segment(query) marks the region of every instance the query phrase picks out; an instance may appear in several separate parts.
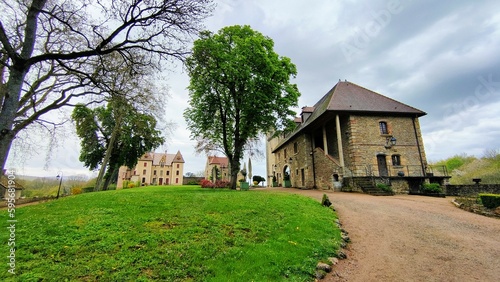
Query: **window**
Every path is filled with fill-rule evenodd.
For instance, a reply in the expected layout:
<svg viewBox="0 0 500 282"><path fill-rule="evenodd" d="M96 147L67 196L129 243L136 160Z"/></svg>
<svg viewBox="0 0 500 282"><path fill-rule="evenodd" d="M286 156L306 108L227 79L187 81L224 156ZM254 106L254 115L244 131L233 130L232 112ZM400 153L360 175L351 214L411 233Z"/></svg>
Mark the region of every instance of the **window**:
<svg viewBox="0 0 500 282"><path fill-rule="evenodd" d="M392 155L392 165L395 166L401 166L401 159L400 155Z"/></svg>
<svg viewBox="0 0 500 282"><path fill-rule="evenodd" d="M387 126L387 122L383 121L381 122L379 122L380 133L383 134L389 134Z"/></svg>
<svg viewBox="0 0 500 282"><path fill-rule="evenodd" d="M298 144L296 141L294 144L294 153L297 154L298 152Z"/></svg>
<svg viewBox="0 0 500 282"><path fill-rule="evenodd" d="M179 175L179 171L176 171L176 175Z"/></svg>
<svg viewBox="0 0 500 282"><path fill-rule="evenodd" d="M178 184L179 182L179 178L176 178L176 179L175 183Z"/></svg>
<svg viewBox="0 0 500 282"><path fill-rule="evenodd" d="M171 171L166 171L166 174L167 176L171 174L169 172Z"/></svg>
<svg viewBox="0 0 500 282"><path fill-rule="evenodd" d="M177 164L177 168L181 167L179 166L181 165Z"/></svg>
<svg viewBox="0 0 500 282"><path fill-rule="evenodd" d="M144 162L144 167L147 167L147 162Z"/></svg>
<svg viewBox="0 0 500 282"><path fill-rule="evenodd" d="M163 170L160 170L160 176L163 176Z"/></svg>
<svg viewBox="0 0 500 282"><path fill-rule="evenodd" d="M144 168L143 173L143 175L146 175L146 170Z"/></svg>
<svg viewBox="0 0 500 282"><path fill-rule="evenodd" d="M157 175L157 171L155 169L153 172L153 175Z"/></svg>

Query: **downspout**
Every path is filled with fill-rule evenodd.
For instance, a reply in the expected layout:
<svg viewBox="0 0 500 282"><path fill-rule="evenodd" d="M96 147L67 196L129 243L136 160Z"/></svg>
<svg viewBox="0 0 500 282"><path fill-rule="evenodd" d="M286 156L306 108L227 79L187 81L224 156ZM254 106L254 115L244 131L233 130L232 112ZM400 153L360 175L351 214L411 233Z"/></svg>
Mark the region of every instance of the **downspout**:
<svg viewBox="0 0 500 282"><path fill-rule="evenodd" d="M415 121L416 117L413 117L412 120L415 136L417 144L417 147L421 164L423 174L424 178L426 176L426 172L425 167L424 165L421 151L420 146L418 135L416 127L416 125Z"/></svg>
<svg viewBox="0 0 500 282"><path fill-rule="evenodd" d="M313 143L313 134L310 134L311 153L312 158L312 162L313 178L313 189L317 189L316 184L315 164L314 152Z"/></svg>

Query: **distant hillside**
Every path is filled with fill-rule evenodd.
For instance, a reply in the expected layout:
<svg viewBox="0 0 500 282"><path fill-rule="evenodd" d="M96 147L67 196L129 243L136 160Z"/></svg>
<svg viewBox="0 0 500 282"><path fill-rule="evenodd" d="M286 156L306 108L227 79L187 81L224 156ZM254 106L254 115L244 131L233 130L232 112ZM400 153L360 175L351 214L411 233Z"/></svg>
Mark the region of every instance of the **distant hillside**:
<svg viewBox="0 0 500 282"><path fill-rule="evenodd" d="M500 153L497 151L487 151L484 157L480 158L473 156L467 156L466 154L458 155L452 157L435 163L435 165L445 165L451 177L450 184L469 184L473 183L472 178L480 178L482 184L500 184Z"/></svg>

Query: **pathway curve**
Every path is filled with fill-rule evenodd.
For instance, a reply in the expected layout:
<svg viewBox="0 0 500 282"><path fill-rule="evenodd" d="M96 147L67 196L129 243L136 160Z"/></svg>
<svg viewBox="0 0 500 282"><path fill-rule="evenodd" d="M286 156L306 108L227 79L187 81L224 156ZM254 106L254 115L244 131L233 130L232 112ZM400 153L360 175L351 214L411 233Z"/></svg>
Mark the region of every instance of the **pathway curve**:
<svg viewBox="0 0 500 282"><path fill-rule="evenodd" d="M346 250L348 258L337 265L334 272L330 273L324 281L500 281L500 220L464 211L454 206L450 197L443 198L403 195L384 197L371 196L366 194L278 188L267 188L269 190L306 195L321 201L322 195L326 193L334 206L344 229L348 231L351 241Z"/></svg>

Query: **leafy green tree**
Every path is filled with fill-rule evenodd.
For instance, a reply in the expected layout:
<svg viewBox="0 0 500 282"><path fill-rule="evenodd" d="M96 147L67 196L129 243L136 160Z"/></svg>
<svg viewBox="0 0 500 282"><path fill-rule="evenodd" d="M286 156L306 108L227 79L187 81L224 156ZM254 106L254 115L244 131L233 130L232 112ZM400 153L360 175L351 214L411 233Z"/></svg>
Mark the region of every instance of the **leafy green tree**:
<svg viewBox="0 0 500 282"><path fill-rule="evenodd" d="M198 147L207 152L213 150L222 151L229 159L232 189L236 189L236 180L244 150L261 134L273 131L278 132L294 126L291 118L296 114L289 108L296 106L300 94L295 84L290 83L290 78L296 75L296 68L289 58L280 56L273 50L274 44L272 39L246 26L230 26L222 29L217 33L206 31L202 32L199 39L194 42L193 52L186 62L187 69L190 76L190 93L189 106L184 113L192 137L198 141Z"/></svg>
<svg viewBox="0 0 500 282"><path fill-rule="evenodd" d="M4 167L13 141L20 132L32 124L48 122L45 118L47 113L83 100L88 97L93 101L101 91L107 92L108 85L98 81L102 74L95 72L95 65L102 61L103 55L118 54L133 73L146 66L153 66L159 72L163 63L175 59L184 59L187 54L186 47L193 34L198 32L201 21L208 16L213 8L212 0L160 0L138 1L87 1L43 0L3 1L0 18L0 172ZM52 126L58 123L49 120Z"/></svg>
<svg viewBox="0 0 500 282"><path fill-rule="evenodd" d="M76 106L73 112L72 117L76 124L77 135L81 138L81 148L80 159L88 169L96 169L100 166L107 169L107 173L104 177L105 181L102 186L98 177L96 184L95 190L106 189L111 179L121 165L125 165L129 167L135 166L139 157L145 153L161 145L165 140L160 131L156 129L156 119L152 116L138 111L128 103L122 101L121 104L115 101L107 104L106 108L103 106L91 109L84 105L80 104Z"/></svg>

